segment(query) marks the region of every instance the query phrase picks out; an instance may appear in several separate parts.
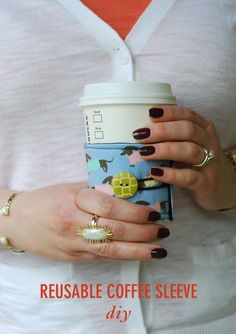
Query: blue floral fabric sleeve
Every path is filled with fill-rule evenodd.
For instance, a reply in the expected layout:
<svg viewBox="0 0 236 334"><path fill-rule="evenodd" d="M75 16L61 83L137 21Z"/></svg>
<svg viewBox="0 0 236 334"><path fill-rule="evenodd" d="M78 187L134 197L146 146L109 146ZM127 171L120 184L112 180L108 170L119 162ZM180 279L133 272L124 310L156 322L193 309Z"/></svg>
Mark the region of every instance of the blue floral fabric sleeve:
<svg viewBox="0 0 236 334"><path fill-rule="evenodd" d="M172 189L171 185L162 183L153 179L150 172L152 166L171 166L172 161L156 161L144 160L139 153L139 148L143 144L129 143L114 143L110 144L85 144L84 149L85 149L88 173L89 187L97 190L102 191L115 197L124 199L142 205L150 206L161 213L161 219L166 219L173 220L172 195Z"/></svg>

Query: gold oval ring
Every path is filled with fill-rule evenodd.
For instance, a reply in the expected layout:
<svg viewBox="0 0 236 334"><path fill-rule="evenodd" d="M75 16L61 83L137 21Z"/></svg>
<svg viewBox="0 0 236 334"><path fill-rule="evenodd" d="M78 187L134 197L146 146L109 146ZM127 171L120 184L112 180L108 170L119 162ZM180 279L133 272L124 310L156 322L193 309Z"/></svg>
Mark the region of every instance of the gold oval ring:
<svg viewBox="0 0 236 334"><path fill-rule="evenodd" d="M86 225L80 227L76 229L76 235L81 237L85 240L90 243L99 243L110 242L112 239L113 235L110 229L106 226L101 224L99 226L98 222L99 216L97 215L93 215L93 216L90 223Z"/></svg>

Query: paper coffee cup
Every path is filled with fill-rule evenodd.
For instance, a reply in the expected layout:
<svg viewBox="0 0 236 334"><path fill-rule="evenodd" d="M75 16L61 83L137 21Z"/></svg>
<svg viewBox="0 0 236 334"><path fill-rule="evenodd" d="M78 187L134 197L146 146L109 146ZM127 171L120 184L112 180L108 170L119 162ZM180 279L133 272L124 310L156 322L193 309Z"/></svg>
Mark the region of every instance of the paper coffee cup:
<svg viewBox="0 0 236 334"><path fill-rule="evenodd" d="M172 94L171 86L167 83L143 82L109 82L103 83L90 84L85 86L83 95L80 99L80 106L83 107L86 132L86 140L87 144L106 143L132 143L136 142L131 133L136 129L144 126L150 122L149 113L149 109L154 106L163 104L176 105L176 98Z"/></svg>

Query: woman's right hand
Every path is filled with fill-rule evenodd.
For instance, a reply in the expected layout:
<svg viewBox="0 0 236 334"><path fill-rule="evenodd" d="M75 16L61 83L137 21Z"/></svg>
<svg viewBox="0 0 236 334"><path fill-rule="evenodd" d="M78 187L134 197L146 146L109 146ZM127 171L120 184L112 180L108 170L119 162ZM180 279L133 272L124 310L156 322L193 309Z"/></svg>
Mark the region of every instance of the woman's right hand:
<svg viewBox="0 0 236 334"><path fill-rule="evenodd" d="M153 221L158 219L159 214L149 207L136 204L110 196L97 190L89 189L82 183L70 183L50 186L35 190L21 193L13 200L10 210L10 215L1 220L1 234L5 235L13 247L37 254L41 256L61 261L68 261L126 259L146 260L154 258L164 258L167 254L166 250L150 243L151 241L168 236L168 230L159 224L153 224ZM98 222L108 227L114 234L111 242L92 244L76 235L76 229L91 222L93 214L100 216Z"/></svg>

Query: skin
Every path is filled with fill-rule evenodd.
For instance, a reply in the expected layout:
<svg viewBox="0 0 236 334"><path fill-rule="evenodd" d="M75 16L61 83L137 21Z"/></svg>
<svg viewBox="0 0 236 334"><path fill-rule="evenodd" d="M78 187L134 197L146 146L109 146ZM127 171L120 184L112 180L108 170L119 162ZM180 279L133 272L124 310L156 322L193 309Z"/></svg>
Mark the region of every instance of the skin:
<svg viewBox="0 0 236 334"><path fill-rule="evenodd" d="M217 210L223 208L230 208L236 205L236 174L234 168L227 157L226 159L223 151L213 122L190 109L184 106L174 106L164 105L160 107L164 110L163 116L158 118L150 117L151 123L146 126L151 132L150 137L138 141L146 146L154 146L155 150L154 154L147 156L143 156L144 159L155 160L160 160L164 159L176 161L182 164L181 168L173 168L161 167L164 173L163 176L152 176L159 181L172 184L189 190L197 203L203 208L209 210ZM201 147L208 149L214 150L215 156L205 168L195 168L191 165L201 163L206 155Z"/></svg>
<svg viewBox="0 0 236 334"><path fill-rule="evenodd" d="M9 216L5 217L0 216L0 234L6 236L14 247L38 254L45 257L63 261L86 261L130 259L147 260L151 259L151 250L160 247L151 243L157 239L157 235L161 225L148 221L148 215L153 209L116 198L96 190L88 189L86 183L55 185L19 194L12 202ZM185 107L162 106L164 113L162 117L155 119L150 117L150 123L145 126L151 129L151 136L139 141L146 146L150 145L155 147L155 154L142 158L154 160L167 159L184 163L184 168L172 168L162 167L164 172L163 176L153 176L155 179L188 189L200 206L208 210L215 210L234 206L236 195L236 175L233 167L224 155L213 122ZM113 239L111 243L95 244L90 244L76 235L76 228L86 224L91 221L93 214L100 215L99 224L107 225L113 233ZM215 150L215 158L211 160L208 166L200 169L194 168L190 165L199 163L205 158L201 146ZM8 198L12 191L4 194Z"/></svg>
<svg viewBox="0 0 236 334"><path fill-rule="evenodd" d="M44 257L62 261L75 261L129 259L137 259L144 260L151 259L151 250L159 247L150 243L157 239L158 231L161 225L148 221L148 215L153 209L126 201L114 198L107 194L96 190L88 189L86 183L74 184L70 184L60 184L22 193L17 196L12 203L9 216L3 218L0 215L0 233L8 238L11 245L16 248L35 253ZM99 224L107 225L113 234L113 239L111 243L91 244L76 235L76 228L88 224L91 220L94 214L100 215Z"/></svg>

